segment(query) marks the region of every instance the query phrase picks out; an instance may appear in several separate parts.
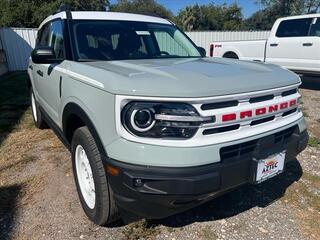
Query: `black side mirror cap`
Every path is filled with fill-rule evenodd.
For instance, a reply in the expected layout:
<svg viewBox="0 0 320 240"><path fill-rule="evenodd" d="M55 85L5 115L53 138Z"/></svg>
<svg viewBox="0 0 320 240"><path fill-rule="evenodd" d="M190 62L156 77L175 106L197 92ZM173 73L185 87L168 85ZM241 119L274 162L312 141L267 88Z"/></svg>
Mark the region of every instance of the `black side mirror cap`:
<svg viewBox="0 0 320 240"><path fill-rule="evenodd" d="M31 54L32 61L37 64L49 64L58 62L58 60L56 58L54 50L52 47L38 47L34 49Z"/></svg>
<svg viewBox="0 0 320 240"><path fill-rule="evenodd" d="M198 48L197 46L198 50L200 53L202 57L206 57L206 52L205 48L198 46Z"/></svg>

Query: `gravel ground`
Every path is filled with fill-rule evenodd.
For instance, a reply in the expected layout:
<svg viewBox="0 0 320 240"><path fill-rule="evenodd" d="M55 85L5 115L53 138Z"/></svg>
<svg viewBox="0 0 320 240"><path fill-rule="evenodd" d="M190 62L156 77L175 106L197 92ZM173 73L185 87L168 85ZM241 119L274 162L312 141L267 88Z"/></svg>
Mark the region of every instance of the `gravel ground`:
<svg viewBox="0 0 320 240"><path fill-rule="evenodd" d="M268 181L256 186L250 185L244 186L192 210L161 220L153 221L142 220L126 225L120 222L108 227L99 227L91 223L85 216L79 203L71 170L70 154L63 146L50 130L36 130L33 126L30 112L26 105L27 96L13 105L8 103L13 99L0 100L0 239L172 239L315 239L320 235L319 227L320 221L320 110L320 79L304 78L304 83L301 90L303 97L303 110L306 115L312 141L306 150L301 154L287 167L286 172ZM15 122L14 127L7 124L9 120ZM24 74L19 74L18 78L23 82Z"/></svg>

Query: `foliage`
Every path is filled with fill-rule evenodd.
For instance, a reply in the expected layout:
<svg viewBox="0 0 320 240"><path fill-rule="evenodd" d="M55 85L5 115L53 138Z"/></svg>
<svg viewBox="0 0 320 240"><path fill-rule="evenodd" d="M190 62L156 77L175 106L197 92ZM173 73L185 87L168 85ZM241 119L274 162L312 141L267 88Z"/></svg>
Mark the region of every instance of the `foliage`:
<svg viewBox="0 0 320 240"><path fill-rule="evenodd" d="M280 17L310 13L318 12L320 8L320 0L260 0L256 2L261 3L264 7L264 9L256 12L249 18L245 20L244 25L244 29L265 30L270 30L275 20Z"/></svg>
<svg viewBox="0 0 320 240"><path fill-rule="evenodd" d="M255 13L249 18L244 21L244 29L247 30L270 30L272 27L276 19L282 16L277 10L276 8L266 8Z"/></svg>
<svg viewBox="0 0 320 240"><path fill-rule="evenodd" d="M134 13L145 14L154 15L173 20L174 19L173 15L170 11L160 4L159 4L154 0L119 0L116 4L112 5L111 6L110 11L123 12Z"/></svg>
<svg viewBox="0 0 320 240"><path fill-rule="evenodd" d="M224 5L216 5L212 3L207 5L195 5L186 7L180 11L177 17L177 23L182 29L186 31L199 30L237 30L241 29L243 17L242 16L241 9L238 5L234 4L230 5L222 4Z"/></svg>
<svg viewBox="0 0 320 240"><path fill-rule="evenodd" d="M9 26L12 27L38 27L41 22L49 15L58 9L62 4L69 5L72 10L105 10L110 5L108 0L22 0L0 0L0 26L3 27Z"/></svg>

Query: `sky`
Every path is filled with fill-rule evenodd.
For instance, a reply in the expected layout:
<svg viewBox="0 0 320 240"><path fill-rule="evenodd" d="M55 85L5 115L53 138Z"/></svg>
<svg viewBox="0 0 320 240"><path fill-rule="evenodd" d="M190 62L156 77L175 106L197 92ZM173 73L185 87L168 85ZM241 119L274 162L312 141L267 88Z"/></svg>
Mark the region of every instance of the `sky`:
<svg viewBox="0 0 320 240"><path fill-rule="evenodd" d="M158 2L163 5L170 10L175 14L177 14L181 8L183 8L188 5L193 5L198 3L199 5L211 3L213 2L218 5L224 3L231 4L235 2L239 4L238 5L242 7L242 10L245 18L249 17L261 7L255 2L257 1L253 0L155 0ZM109 1L112 3L116 3L118 1L114 0Z"/></svg>

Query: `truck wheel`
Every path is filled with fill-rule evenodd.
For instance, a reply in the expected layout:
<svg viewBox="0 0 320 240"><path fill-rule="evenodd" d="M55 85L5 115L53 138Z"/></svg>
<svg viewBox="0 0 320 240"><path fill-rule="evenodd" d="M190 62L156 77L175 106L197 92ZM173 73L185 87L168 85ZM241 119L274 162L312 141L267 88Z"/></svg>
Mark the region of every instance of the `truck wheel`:
<svg viewBox="0 0 320 240"><path fill-rule="evenodd" d="M31 104L30 102L31 107L33 120L35 125L38 129L43 129L47 128L47 126L43 118L41 111L40 112L39 107L34 95L34 93L32 87L30 89L30 98Z"/></svg>
<svg viewBox="0 0 320 240"><path fill-rule="evenodd" d="M114 200L112 190L108 182L102 161L102 157L94 139L87 127L81 127L75 131L72 139L71 148L72 158L73 172L80 201L85 213L91 221L98 225L104 225L110 223L119 219L119 213Z"/></svg>
<svg viewBox="0 0 320 240"><path fill-rule="evenodd" d="M238 55L236 53L232 52L228 52L224 54L223 57L224 58L239 59Z"/></svg>

